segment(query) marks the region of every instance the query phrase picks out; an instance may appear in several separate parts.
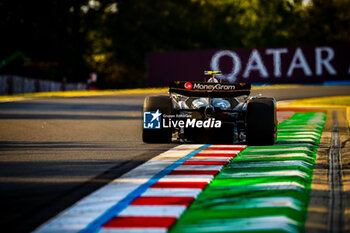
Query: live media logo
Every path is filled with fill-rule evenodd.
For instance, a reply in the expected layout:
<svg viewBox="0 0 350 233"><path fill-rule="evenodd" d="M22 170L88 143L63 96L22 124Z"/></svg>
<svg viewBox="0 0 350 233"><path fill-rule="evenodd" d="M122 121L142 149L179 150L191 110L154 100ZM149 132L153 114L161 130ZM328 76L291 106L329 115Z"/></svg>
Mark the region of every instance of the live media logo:
<svg viewBox="0 0 350 233"><path fill-rule="evenodd" d="M163 126L161 123L161 113L158 109L157 111L153 111L145 112L143 117L144 121L143 126L144 129L151 129L172 128L179 128L177 127L184 128L221 128L222 124L223 123L219 120L215 120L214 118L210 118L205 120L192 119L188 118L185 120L168 118L170 119L163 119Z"/></svg>
<svg viewBox="0 0 350 233"><path fill-rule="evenodd" d="M155 111L144 112L143 121L143 128L146 129L160 129L161 127L161 120L160 116L162 115L159 111L159 110Z"/></svg>

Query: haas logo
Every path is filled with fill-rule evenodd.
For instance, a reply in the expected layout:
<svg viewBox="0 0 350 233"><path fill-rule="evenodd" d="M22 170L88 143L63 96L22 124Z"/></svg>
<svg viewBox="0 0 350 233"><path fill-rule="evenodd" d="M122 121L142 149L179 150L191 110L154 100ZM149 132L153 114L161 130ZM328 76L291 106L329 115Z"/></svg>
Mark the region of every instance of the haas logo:
<svg viewBox="0 0 350 233"><path fill-rule="evenodd" d="M184 85L185 88L189 90L191 90L193 87L192 83L188 82L187 81Z"/></svg>

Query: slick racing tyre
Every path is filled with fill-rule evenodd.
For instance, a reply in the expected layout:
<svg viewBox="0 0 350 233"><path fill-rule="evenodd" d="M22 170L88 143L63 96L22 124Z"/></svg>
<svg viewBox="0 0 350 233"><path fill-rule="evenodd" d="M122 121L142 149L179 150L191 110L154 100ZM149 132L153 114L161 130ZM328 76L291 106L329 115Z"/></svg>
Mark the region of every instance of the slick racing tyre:
<svg viewBox="0 0 350 233"><path fill-rule="evenodd" d="M162 115L159 114L165 114L169 115L173 113L173 105L171 100L169 96L149 96L145 98L143 108L143 130L142 137L144 142L149 143L167 143L171 142L172 134L172 129L170 128L162 129ZM156 123L158 125L152 125Z"/></svg>
<svg viewBox="0 0 350 233"><path fill-rule="evenodd" d="M277 135L277 127L276 106L276 102L274 98L257 98L251 99L248 103L247 107L246 124L246 136L248 145L272 145L275 143Z"/></svg>

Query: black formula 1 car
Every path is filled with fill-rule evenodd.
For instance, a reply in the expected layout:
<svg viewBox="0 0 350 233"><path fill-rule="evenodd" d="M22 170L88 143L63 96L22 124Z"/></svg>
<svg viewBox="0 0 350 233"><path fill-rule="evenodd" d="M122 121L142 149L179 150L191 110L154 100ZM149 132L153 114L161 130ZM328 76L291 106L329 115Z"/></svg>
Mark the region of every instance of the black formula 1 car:
<svg viewBox="0 0 350 233"><path fill-rule="evenodd" d="M226 83L220 82L214 76L221 73L214 71L206 71L205 73L213 76L206 82L186 82L178 81L170 83L169 88L169 96L149 96L145 98L143 108L143 141L147 143L165 143L173 141L200 143L218 143L222 144L243 143L250 145L271 145L275 143L277 133L276 103L275 99L258 96L250 96L251 85L244 83Z"/></svg>

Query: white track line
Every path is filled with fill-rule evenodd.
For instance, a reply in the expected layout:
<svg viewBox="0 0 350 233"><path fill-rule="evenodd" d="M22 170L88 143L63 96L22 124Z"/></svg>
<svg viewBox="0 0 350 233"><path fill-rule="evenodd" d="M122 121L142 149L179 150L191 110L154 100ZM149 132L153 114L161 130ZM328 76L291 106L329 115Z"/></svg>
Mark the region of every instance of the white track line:
<svg viewBox="0 0 350 233"><path fill-rule="evenodd" d="M173 171L188 170L216 170L220 171L223 167L223 165L183 165L178 167Z"/></svg>
<svg viewBox="0 0 350 233"><path fill-rule="evenodd" d="M144 205L140 206L136 205L129 205L128 207L121 212L118 216L121 217L129 216L130 217L137 217L135 216L142 217L149 216L156 217L179 217L187 207L182 205L161 205L157 206L151 205L153 206Z"/></svg>
<svg viewBox="0 0 350 233"><path fill-rule="evenodd" d="M202 190L203 184L208 183L214 178L214 175L187 175L179 173L172 175L168 172L175 171L212 171L219 171L225 166L221 165L191 165L181 164L181 162L188 161L213 161L211 162L229 161L245 147L244 145L217 145L213 147L225 149L223 150L212 150L202 151L204 156L192 157L200 151L194 151L204 145L194 145L184 144L176 147L157 156L129 172L119 178L112 181L100 189L85 197L81 200L41 226L33 232L76 232L88 229L89 233L93 229L98 228L106 219L110 219L114 213L116 217L130 216L145 216L178 217L186 209L186 205L163 205L159 204L143 205L129 205L133 199L139 195L142 197L197 197ZM107 226L102 228L100 232L133 232L148 232L143 229L134 229L134 226L121 229L113 224L113 230ZM210 156L210 154L227 154L227 156L221 157ZM164 232L165 228L154 228L154 232ZM160 182L158 186L153 186L153 182ZM97 225L89 225L98 219ZM179 187L172 187L177 184L179 182Z"/></svg>
<svg viewBox="0 0 350 233"><path fill-rule="evenodd" d="M141 196L145 197L158 196L179 197L197 197L198 195L202 190L203 189L195 188L149 188L146 192L141 195Z"/></svg>
<svg viewBox="0 0 350 233"><path fill-rule="evenodd" d="M215 177L212 175L168 175L158 181L161 182L204 182L208 183Z"/></svg>
<svg viewBox="0 0 350 233"><path fill-rule="evenodd" d="M159 155L122 176L122 177L113 181L96 191L80 200L76 203L36 229L34 232L76 232L83 229L113 206L120 201L130 193L155 175L160 171L177 161L179 156L185 156L202 145L181 145ZM202 189L196 190L187 193L191 196L196 196ZM187 192L183 190L183 192L177 195L183 195ZM91 207L88 212L86 210L87 206ZM177 155L172 158L170 157L173 155Z"/></svg>
<svg viewBox="0 0 350 233"><path fill-rule="evenodd" d="M165 233L169 230L166 228L143 228L139 229L135 228L127 228L124 227L120 228L109 228L111 229L106 228L102 228L99 232L100 233Z"/></svg>

